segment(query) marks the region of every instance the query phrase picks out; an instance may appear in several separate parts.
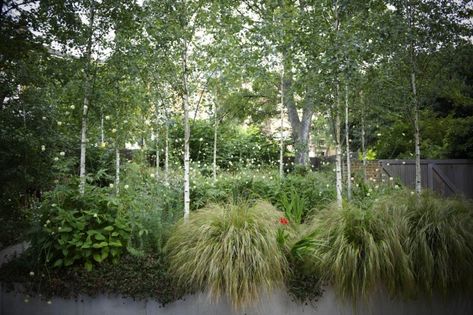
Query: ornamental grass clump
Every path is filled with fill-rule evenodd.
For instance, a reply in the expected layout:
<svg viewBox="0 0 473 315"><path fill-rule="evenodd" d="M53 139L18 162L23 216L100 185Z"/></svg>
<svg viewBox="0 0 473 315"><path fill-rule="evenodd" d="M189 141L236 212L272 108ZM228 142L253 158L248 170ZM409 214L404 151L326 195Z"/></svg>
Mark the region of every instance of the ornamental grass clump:
<svg viewBox="0 0 473 315"><path fill-rule="evenodd" d="M406 243L406 249L411 259L418 291L430 294L434 292L449 294L469 292L473 287L473 203L460 199L442 199L430 193L423 193L418 200L415 196L406 195L398 197L406 204L404 211L408 226L408 237Z"/></svg>
<svg viewBox="0 0 473 315"><path fill-rule="evenodd" d="M287 261L276 239L277 232L280 225L279 220L281 213L268 203L260 202L253 205L243 204L229 204L221 206L213 205L192 213L188 222L181 221L172 233L166 247L169 257L171 273L175 276L179 284L193 290L206 290L213 299L217 299L221 296L227 296L236 309L244 307L257 300L263 293L267 293L279 285L282 281L287 269Z"/></svg>
<svg viewBox="0 0 473 315"><path fill-rule="evenodd" d="M313 232L306 236L296 243L292 250L293 254L303 259L311 265L314 273L319 275L323 280L332 285L340 296L349 300L355 305L359 299L366 300L378 289L383 287L393 296L410 292L413 285L413 276L409 262L409 258L402 245L405 232L396 221L398 220L388 212L365 210L351 206L346 206L342 209L338 209L334 205L316 217Z"/></svg>

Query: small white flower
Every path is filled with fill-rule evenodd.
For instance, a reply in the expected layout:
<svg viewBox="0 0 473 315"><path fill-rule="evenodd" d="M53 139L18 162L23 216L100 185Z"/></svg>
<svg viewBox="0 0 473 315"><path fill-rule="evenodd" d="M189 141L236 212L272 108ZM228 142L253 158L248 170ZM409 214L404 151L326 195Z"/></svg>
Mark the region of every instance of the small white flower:
<svg viewBox="0 0 473 315"><path fill-rule="evenodd" d="M46 148L45 145L41 145L41 151L45 151Z"/></svg>
<svg viewBox="0 0 473 315"><path fill-rule="evenodd" d="M156 174L152 173L151 172L150 177L154 178L156 176L154 175Z"/></svg>
<svg viewBox="0 0 473 315"><path fill-rule="evenodd" d="M82 107L86 110L89 108L87 107L89 106L85 105Z"/></svg>
<svg viewBox="0 0 473 315"><path fill-rule="evenodd" d="M32 276L34 276L35 273L32 271L30 271L29 275Z"/></svg>
<svg viewBox="0 0 473 315"><path fill-rule="evenodd" d="M51 305L53 303L51 302L53 301L49 300L48 299L47 304Z"/></svg>
<svg viewBox="0 0 473 315"><path fill-rule="evenodd" d="M30 302L29 301L29 299L25 298L24 301L26 303Z"/></svg>
<svg viewBox="0 0 473 315"><path fill-rule="evenodd" d="M70 105L70 109L74 110L75 109L75 105Z"/></svg>
<svg viewBox="0 0 473 315"><path fill-rule="evenodd" d="M46 120L48 118L44 116L43 115L42 120Z"/></svg>
<svg viewBox="0 0 473 315"><path fill-rule="evenodd" d="M366 195L366 196L370 196L370 195L369 191Z"/></svg>
<svg viewBox="0 0 473 315"><path fill-rule="evenodd" d="M413 195L415 194L414 191L411 191L410 194Z"/></svg>
<svg viewBox="0 0 473 315"><path fill-rule="evenodd" d="M393 177L389 177L389 180L392 181L393 181Z"/></svg>
<svg viewBox="0 0 473 315"><path fill-rule="evenodd" d="M105 118L105 120L110 120L110 116L108 115L106 115Z"/></svg>
<svg viewBox="0 0 473 315"><path fill-rule="evenodd" d="M49 224L50 222L49 218L46 222L46 224Z"/></svg>
<svg viewBox="0 0 473 315"><path fill-rule="evenodd" d="M128 189L129 187L130 186L126 184L125 186L124 184L124 189Z"/></svg>
<svg viewBox="0 0 473 315"><path fill-rule="evenodd" d="M54 161L58 161L60 159L58 157L54 157Z"/></svg>
<svg viewBox="0 0 473 315"><path fill-rule="evenodd" d="M124 120L123 122L124 124L128 123L128 120Z"/></svg>
<svg viewBox="0 0 473 315"><path fill-rule="evenodd" d="M114 128L110 131L112 131L112 133L116 133L117 129Z"/></svg>
<svg viewBox="0 0 473 315"><path fill-rule="evenodd" d="M55 183L57 183L55 184L59 183L59 180L55 179L54 182Z"/></svg>
<svg viewBox="0 0 473 315"><path fill-rule="evenodd" d="M71 113L68 111L66 111L65 114L68 115Z"/></svg>
<svg viewBox="0 0 473 315"><path fill-rule="evenodd" d="M98 217L97 213L94 213L93 217L96 218Z"/></svg>
<svg viewBox="0 0 473 315"><path fill-rule="evenodd" d="M400 187L397 185L395 185L395 188L398 189Z"/></svg>
<svg viewBox="0 0 473 315"><path fill-rule="evenodd" d="M58 231L62 230L62 227L58 227Z"/></svg>
<svg viewBox="0 0 473 315"><path fill-rule="evenodd" d="M113 188L114 186L113 182L112 184L111 182L109 185L110 188Z"/></svg>
<svg viewBox="0 0 473 315"><path fill-rule="evenodd" d="M55 207L58 205L54 203L50 206Z"/></svg>
<svg viewBox="0 0 473 315"><path fill-rule="evenodd" d="M199 141L202 142L203 140L203 138L199 138Z"/></svg>
<svg viewBox="0 0 473 315"><path fill-rule="evenodd" d="M377 133L377 135L379 138L382 134L381 133Z"/></svg>
<svg viewBox="0 0 473 315"><path fill-rule="evenodd" d="M61 151L60 154L61 156L65 156L65 152L63 151Z"/></svg>
<svg viewBox="0 0 473 315"><path fill-rule="evenodd" d="M62 125L62 122L61 121L57 121L57 125L60 126Z"/></svg>

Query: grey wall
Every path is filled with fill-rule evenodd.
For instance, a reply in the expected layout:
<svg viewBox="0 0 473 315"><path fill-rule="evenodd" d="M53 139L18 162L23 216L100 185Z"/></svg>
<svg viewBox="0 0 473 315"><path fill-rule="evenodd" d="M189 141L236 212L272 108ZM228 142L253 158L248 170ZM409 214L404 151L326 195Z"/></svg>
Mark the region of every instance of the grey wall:
<svg viewBox="0 0 473 315"><path fill-rule="evenodd" d="M239 312L234 312L227 302L223 300L217 303L210 303L204 294L191 296L161 308L156 301L136 301L126 298L101 296L93 298L89 297L82 297L77 300L66 300L58 298L51 299L50 304L38 297L32 298L16 293L0 291L0 315L23 315L27 314L36 315L136 315L142 314L165 315L220 315L245 314L249 315L258 314L283 315L313 314L336 315L354 314L358 315L369 314L392 315L396 314L409 315L440 315L444 314L455 315L473 314L473 303L465 299L444 301L440 300L427 300L404 302L394 301L381 294L373 299L369 304L354 310L351 305L339 301L329 287L322 298L313 305L305 305L294 303L284 291L276 292L270 296L262 299L256 306Z"/></svg>

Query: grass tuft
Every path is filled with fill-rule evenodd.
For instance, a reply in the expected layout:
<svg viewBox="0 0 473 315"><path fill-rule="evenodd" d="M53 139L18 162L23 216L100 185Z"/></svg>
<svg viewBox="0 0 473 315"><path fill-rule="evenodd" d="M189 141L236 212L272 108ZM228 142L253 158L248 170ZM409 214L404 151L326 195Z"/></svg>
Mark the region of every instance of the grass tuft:
<svg viewBox="0 0 473 315"><path fill-rule="evenodd" d="M252 206L242 203L236 205L210 206L191 214L189 222L185 223L181 221L176 227L168 241L166 248L170 260L171 272L176 278L179 284L195 290L207 290L213 299L217 299L221 296L227 296L235 309L247 306L259 298L261 294L270 291L281 283L287 270L287 262L282 249L277 243L276 236L281 213L268 203L258 202Z"/></svg>

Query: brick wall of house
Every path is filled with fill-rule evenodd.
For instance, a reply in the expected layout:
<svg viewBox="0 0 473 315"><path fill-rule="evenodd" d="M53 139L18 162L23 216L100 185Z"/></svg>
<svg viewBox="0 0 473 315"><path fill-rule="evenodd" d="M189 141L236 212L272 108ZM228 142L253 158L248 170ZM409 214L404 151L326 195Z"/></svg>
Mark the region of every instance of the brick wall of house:
<svg viewBox="0 0 473 315"><path fill-rule="evenodd" d="M374 179L375 180L379 180L380 178L380 166L378 160L373 160L371 161L367 161L366 169L367 177L368 180ZM359 160L352 160L351 163L351 168L352 176L357 175L362 176L363 174L363 162ZM346 165L344 165L345 170L346 169Z"/></svg>

